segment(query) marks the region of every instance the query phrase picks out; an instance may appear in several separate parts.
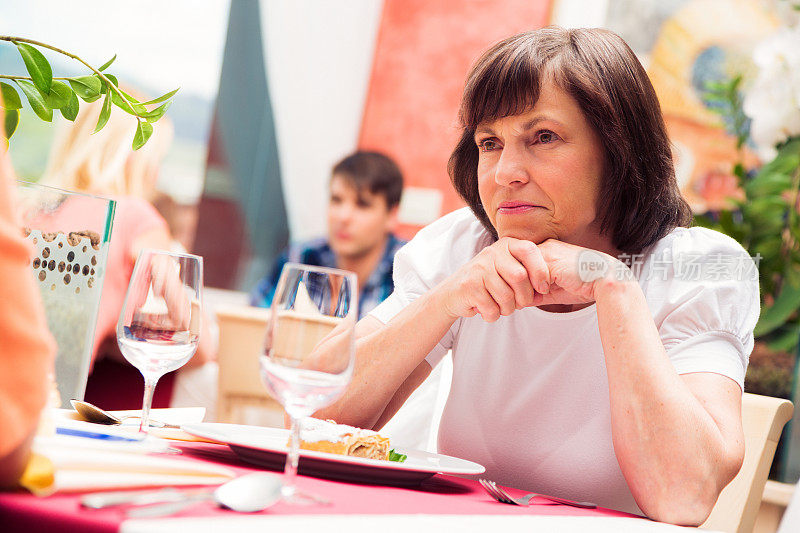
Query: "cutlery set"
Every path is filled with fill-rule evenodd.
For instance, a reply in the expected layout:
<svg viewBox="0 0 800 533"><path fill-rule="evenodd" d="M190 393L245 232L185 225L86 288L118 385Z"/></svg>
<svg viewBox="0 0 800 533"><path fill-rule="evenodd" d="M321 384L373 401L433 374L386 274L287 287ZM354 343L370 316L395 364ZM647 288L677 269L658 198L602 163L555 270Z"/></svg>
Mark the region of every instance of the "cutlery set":
<svg viewBox="0 0 800 533"><path fill-rule="evenodd" d="M179 490L172 488L155 490L102 492L87 494L81 498L81 505L86 508L99 509L118 507L125 507L127 516L131 518L146 518L166 516L176 513L199 501L213 500L221 507L244 513L252 513L261 511L271 506L281 499L281 478L273 473L258 472L240 476L212 489L201 489Z"/></svg>

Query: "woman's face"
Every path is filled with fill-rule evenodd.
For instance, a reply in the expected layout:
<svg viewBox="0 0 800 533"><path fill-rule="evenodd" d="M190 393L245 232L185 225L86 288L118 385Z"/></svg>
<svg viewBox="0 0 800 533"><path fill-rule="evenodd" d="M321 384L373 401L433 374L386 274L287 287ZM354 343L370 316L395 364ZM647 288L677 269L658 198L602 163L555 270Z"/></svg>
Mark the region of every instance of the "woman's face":
<svg viewBox="0 0 800 533"><path fill-rule="evenodd" d="M474 137L480 153L477 171L479 195L483 206L499 237L508 236L540 243L552 238L577 245L601 249L605 247L600 236L597 208L604 165L604 152L601 142L573 98L550 81L542 84L539 98L534 107L524 113L479 124Z"/></svg>

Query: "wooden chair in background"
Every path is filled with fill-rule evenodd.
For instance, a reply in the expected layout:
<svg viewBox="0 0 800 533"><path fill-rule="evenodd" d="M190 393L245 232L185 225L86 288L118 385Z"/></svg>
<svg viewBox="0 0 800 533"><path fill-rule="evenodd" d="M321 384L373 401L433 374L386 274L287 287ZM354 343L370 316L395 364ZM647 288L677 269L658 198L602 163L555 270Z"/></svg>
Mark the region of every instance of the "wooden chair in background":
<svg viewBox="0 0 800 533"><path fill-rule="evenodd" d="M279 427L283 427L283 407L269 395L261 379L258 357L264 341L269 310L246 306L221 306L216 309L220 337L219 341L218 362L219 367L217 420L221 422Z"/></svg>
<svg viewBox="0 0 800 533"><path fill-rule="evenodd" d="M742 414L745 439L745 458L740 472L722 492L711 514L701 528L733 533L748 533L752 531L777 444L784 426L792 418L793 406L789 400L745 393L742 399Z"/></svg>

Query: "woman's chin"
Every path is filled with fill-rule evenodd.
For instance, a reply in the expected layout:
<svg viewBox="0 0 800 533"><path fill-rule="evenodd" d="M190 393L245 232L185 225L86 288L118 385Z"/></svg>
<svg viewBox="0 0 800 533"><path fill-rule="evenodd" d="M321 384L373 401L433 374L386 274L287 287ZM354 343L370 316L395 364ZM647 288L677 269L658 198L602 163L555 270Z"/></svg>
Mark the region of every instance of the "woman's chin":
<svg viewBox="0 0 800 533"><path fill-rule="evenodd" d="M530 241L538 245L550 238L555 237L552 235L548 235L530 228L508 227L509 228L502 227L497 230L499 238L507 237L522 240Z"/></svg>

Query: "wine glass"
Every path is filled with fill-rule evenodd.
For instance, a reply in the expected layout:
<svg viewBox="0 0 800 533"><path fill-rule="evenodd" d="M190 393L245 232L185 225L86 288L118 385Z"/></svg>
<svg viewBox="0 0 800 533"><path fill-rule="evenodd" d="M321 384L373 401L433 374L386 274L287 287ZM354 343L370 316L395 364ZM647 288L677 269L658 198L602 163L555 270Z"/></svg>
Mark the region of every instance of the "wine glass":
<svg viewBox="0 0 800 533"><path fill-rule="evenodd" d="M190 359L197 349L201 323L203 264L202 257L159 250L143 249L137 258L117 327L117 341L123 356L142 373L145 385L140 427L140 432L146 432L155 386L161 376L182 366Z"/></svg>
<svg viewBox="0 0 800 533"><path fill-rule="evenodd" d="M352 376L355 353L354 327L357 320L357 279L354 273L336 269L287 263L282 270L272 303L264 350L260 358L261 376L268 390L284 407L291 420L291 435L287 457L282 492L284 499L294 503L306 503L318 501L316 497L296 492L295 480L299 458L300 429L303 418L332 403L343 393Z"/></svg>

